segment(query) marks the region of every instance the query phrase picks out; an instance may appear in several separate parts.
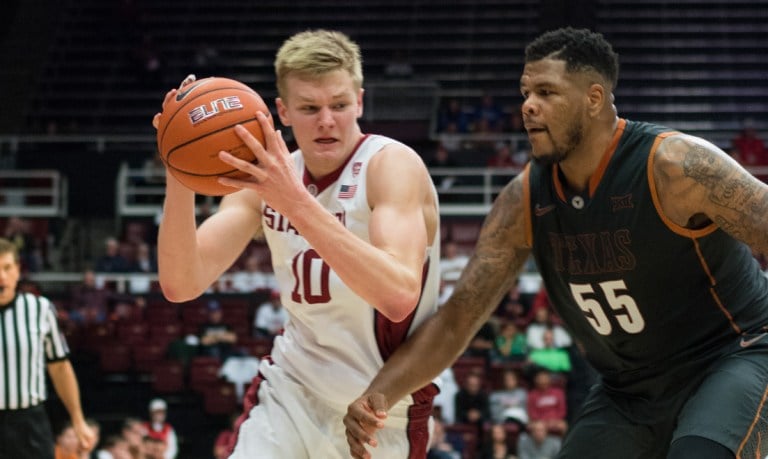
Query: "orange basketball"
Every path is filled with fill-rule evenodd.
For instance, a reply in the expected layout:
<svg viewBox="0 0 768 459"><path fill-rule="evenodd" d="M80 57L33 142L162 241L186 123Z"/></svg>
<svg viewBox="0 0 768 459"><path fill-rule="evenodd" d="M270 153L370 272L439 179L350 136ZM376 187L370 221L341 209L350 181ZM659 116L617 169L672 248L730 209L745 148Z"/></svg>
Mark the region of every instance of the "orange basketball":
<svg viewBox="0 0 768 459"><path fill-rule="evenodd" d="M211 77L198 80L180 89L171 101L167 103L160 118L157 133L158 152L171 174L183 184L197 193L212 196L219 196L231 193L238 189L218 184L217 177L224 176L244 179L247 175L218 159L219 151L224 150L241 159L252 162L257 161L252 152L234 132L234 125L241 124L263 145L265 139L255 114L258 110L269 116L269 109L259 95L243 83L227 78Z"/></svg>

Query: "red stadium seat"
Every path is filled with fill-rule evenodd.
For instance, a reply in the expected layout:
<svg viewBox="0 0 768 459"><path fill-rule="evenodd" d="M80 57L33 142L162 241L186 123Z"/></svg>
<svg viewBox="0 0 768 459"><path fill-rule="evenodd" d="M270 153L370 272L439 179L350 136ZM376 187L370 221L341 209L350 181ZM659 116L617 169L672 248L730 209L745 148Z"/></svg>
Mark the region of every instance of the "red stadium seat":
<svg viewBox="0 0 768 459"><path fill-rule="evenodd" d="M203 409L206 414L213 415L230 415L239 411L239 404L233 383L222 381L217 381L212 383L204 390L203 395L204 399L203 404Z"/></svg>
<svg viewBox="0 0 768 459"><path fill-rule="evenodd" d="M136 372L143 373L151 373L155 366L164 360L166 355L167 346L159 343L151 342L146 342L144 343L134 344L131 349L132 353L133 368Z"/></svg>
<svg viewBox="0 0 768 459"><path fill-rule="evenodd" d="M258 358L268 355L271 351L273 344L273 338L266 338L248 337L240 340L238 344L247 350L249 355Z"/></svg>
<svg viewBox="0 0 768 459"><path fill-rule="evenodd" d="M462 246L466 244L474 244L478 238L482 223L480 220L459 220L451 222L450 239Z"/></svg>
<svg viewBox="0 0 768 459"><path fill-rule="evenodd" d="M194 330L193 333L197 333L197 329L199 329L200 325L208 321L209 317L208 309L204 303L200 302L190 302L182 305L181 307L183 324L186 331Z"/></svg>
<svg viewBox="0 0 768 459"><path fill-rule="evenodd" d="M167 345L183 336L183 329L181 323L156 323L149 326L149 340L154 343Z"/></svg>
<svg viewBox="0 0 768 459"><path fill-rule="evenodd" d="M221 366L221 361L215 357L201 356L197 356L191 359L189 366L189 387L194 391L198 393L204 393L206 388L214 384L220 380L218 373Z"/></svg>
<svg viewBox="0 0 768 459"><path fill-rule="evenodd" d="M185 390L184 375L184 367L181 362L172 360L165 360L159 364L155 365L152 371L152 388L154 392L166 394L171 393L177 393Z"/></svg>
<svg viewBox="0 0 768 459"><path fill-rule="evenodd" d="M96 354L108 344L115 339L114 330L110 324L93 324L85 326L82 330L79 342L79 345L82 350L89 353Z"/></svg>
<svg viewBox="0 0 768 459"><path fill-rule="evenodd" d="M138 344L147 342L149 328L147 324L139 322L127 322L129 323L119 322L116 327L116 335L119 341L122 343L130 345Z"/></svg>
<svg viewBox="0 0 768 459"><path fill-rule="evenodd" d="M131 355L131 348L127 345L119 343L110 343L99 350L99 362L101 370L106 373L126 373L130 371L132 366Z"/></svg>
<svg viewBox="0 0 768 459"><path fill-rule="evenodd" d="M144 313L147 322L153 324L177 323L180 319L179 314L179 308L177 304L161 300L155 301L149 302Z"/></svg>
<svg viewBox="0 0 768 459"><path fill-rule="evenodd" d="M486 371L486 359L482 357L462 356L456 360L452 366L455 380L459 386L463 385L466 375L470 373L479 373L484 379Z"/></svg>

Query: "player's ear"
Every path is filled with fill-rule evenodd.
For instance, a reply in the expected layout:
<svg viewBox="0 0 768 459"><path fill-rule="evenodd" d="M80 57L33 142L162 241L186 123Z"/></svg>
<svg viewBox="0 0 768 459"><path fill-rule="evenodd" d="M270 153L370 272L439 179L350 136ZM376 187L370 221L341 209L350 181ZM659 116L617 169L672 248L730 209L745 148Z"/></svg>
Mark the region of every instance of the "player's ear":
<svg viewBox="0 0 768 459"><path fill-rule="evenodd" d="M360 88L358 91L357 98L357 107L358 105L357 114L357 118L361 118L363 114L364 89Z"/></svg>
<svg viewBox="0 0 768 459"><path fill-rule="evenodd" d="M291 126L289 115L288 117L288 111L286 106L282 100L283 99L279 97L275 99L275 101L278 115L282 124L285 126Z"/></svg>
<svg viewBox="0 0 768 459"><path fill-rule="evenodd" d="M587 95L588 111L591 116L598 116L602 111L604 104L608 102L606 99L610 93L606 93L606 89L602 84L594 83L589 86L589 89Z"/></svg>

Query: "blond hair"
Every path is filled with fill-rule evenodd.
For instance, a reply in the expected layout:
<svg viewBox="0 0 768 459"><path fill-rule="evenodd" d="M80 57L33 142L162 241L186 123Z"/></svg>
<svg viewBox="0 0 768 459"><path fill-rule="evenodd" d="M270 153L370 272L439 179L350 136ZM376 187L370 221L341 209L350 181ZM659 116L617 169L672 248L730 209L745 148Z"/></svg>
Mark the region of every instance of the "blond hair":
<svg viewBox="0 0 768 459"><path fill-rule="evenodd" d="M278 51L274 63L277 82L277 87L280 97L286 97L286 80L288 76L294 75L300 78L314 80L322 77L331 72L338 70L347 71L351 76L356 89L360 89L363 83L362 60L359 46L342 32L319 29L301 32L292 36L285 41Z"/></svg>
<svg viewBox="0 0 768 459"><path fill-rule="evenodd" d="M0 238L0 255L3 255L7 253L11 253L13 255L14 259L17 264L20 262L20 256L18 246L8 239L4 238Z"/></svg>

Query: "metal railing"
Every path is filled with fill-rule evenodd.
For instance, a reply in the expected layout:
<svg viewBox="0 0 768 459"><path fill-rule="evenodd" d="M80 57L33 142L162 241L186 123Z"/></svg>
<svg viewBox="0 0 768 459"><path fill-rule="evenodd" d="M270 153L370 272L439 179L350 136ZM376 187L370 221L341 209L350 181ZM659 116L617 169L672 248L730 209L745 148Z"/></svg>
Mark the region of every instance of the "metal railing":
<svg viewBox="0 0 768 459"><path fill-rule="evenodd" d="M433 168L429 171L436 185L440 199L440 211L443 216L475 216L487 214L496 196L510 179L520 173L521 168ZM151 170L131 168L124 162L118 174L116 198L116 207L118 215L136 217L157 215L161 212L164 193L165 170ZM198 203L215 204L217 198L205 197L200 196Z"/></svg>
<svg viewBox="0 0 768 459"><path fill-rule="evenodd" d="M53 170L28 170L22 171L0 170L0 216L5 217L17 216L22 217L62 217L67 215L68 203L68 189L67 178L57 171Z"/></svg>
<svg viewBox="0 0 768 459"><path fill-rule="evenodd" d="M126 294L143 295L159 291L149 285L158 282L158 273L96 273L96 285L107 285L117 293ZM67 294L71 291L71 287L83 282L83 272L39 272L28 274L27 279L40 285L47 294ZM522 293L535 293L541 286L541 275L537 272L523 272L519 278L519 286ZM231 283L234 273L224 273L214 282L213 286Z"/></svg>

